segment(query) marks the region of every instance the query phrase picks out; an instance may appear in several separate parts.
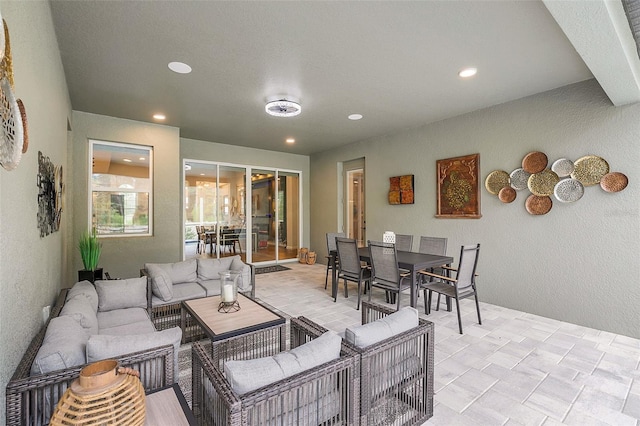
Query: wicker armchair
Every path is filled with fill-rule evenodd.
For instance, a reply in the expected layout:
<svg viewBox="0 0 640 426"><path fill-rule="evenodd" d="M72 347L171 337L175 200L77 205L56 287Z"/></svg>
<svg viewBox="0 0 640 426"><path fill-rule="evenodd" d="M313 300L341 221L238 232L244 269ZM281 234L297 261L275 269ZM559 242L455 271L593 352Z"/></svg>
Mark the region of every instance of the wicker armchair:
<svg viewBox="0 0 640 426"><path fill-rule="evenodd" d="M431 322L419 318L419 326L364 348L358 348L346 342L343 343L359 354L361 370L360 379L360 421L362 425L412 425L421 424L433 416L434 326ZM383 306L362 301L362 324L366 324L391 314L397 311ZM316 330L317 336L327 331L304 317L297 318Z"/></svg>
<svg viewBox="0 0 640 426"><path fill-rule="evenodd" d="M194 342L192 348L192 406L194 414L199 424L210 425L319 425L359 425L359 358L357 353L343 343L340 358L244 394L238 394L232 388L220 367L221 361L216 362L210 356L212 348L210 343ZM291 323L290 341L292 349L318 337L313 327L292 318ZM248 357L236 356L236 359L250 359L264 356L260 351L261 342L255 342L255 346Z"/></svg>
<svg viewBox="0 0 640 426"><path fill-rule="evenodd" d="M85 365L60 370L45 374L35 375L30 375L31 366L42 344L49 321L45 325L33 339L12 377L6 387L6 426L29 425L38 426L48 424L56 404L73 380L77 379L81 370ZM174 352L172 344L150 350L139 352L116 358L122 366L133 368L141 373L140 377L145 391L149 391L161 388L174 383ZM63 290L58 297L55 305L52 309L50 318L58 317L66 299L67 290Z"/></svg>

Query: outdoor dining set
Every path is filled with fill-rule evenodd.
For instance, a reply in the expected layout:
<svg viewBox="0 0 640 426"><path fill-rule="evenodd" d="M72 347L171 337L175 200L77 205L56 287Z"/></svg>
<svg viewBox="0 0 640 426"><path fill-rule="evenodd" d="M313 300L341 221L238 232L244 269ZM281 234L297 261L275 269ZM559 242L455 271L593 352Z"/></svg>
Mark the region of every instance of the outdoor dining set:
<svg viewBox="0 0 640 426"><path fill-rule="evenodd" d="M372 288L384 289L387 303L395 303L399 311L401 294L408 290L411 306L416 307L420 289L424 294L425 315L430 313L433 292L438 294L438 301L436 309L440 309L440 295L446 296L447 310L451 311L451 299L455 300L460 334L462 330L459 300L474 296L479 325L481 319L476 287L476 270L480 244L462 245L457 268L452 267L454 258L446 255L447 247L447 238L439 237L421 236L417 253L412 251L413 235L394 234L391 242L369 240L367 246L359 247L357 240L346 237L344 233L327 233L327 270L325 284L326 290L331 273L331 294L336 302L338 295L338 285L340 280L344 280L344 295L348 297L347 281L356 283L358 294L356 309L359 309L362 295L368 292L368 300L371 301Z"/></svg>

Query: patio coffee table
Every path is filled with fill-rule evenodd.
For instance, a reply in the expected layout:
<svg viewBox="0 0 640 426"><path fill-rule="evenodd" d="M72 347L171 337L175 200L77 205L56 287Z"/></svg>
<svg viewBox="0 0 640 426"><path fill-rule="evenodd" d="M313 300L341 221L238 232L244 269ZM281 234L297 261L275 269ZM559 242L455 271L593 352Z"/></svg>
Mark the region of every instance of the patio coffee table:
<svg viewBox="0 0 640 426"><path fill-rule="evenodd" d="M184 334L186 327L199 327L202 331L212 342L212 356L214 360L222 362L225 360L250 358L253 350L257 347L261 348L259 357L268 356L286 350L286 319L268 308L245 296L238 293L239 311L227 313L217 311L221 296L214 296L183 301L181 312L181 326ZM273 353L264 353L264 347L273 347ZM256 345L256 342L270 341L271 345Z"/></svg>

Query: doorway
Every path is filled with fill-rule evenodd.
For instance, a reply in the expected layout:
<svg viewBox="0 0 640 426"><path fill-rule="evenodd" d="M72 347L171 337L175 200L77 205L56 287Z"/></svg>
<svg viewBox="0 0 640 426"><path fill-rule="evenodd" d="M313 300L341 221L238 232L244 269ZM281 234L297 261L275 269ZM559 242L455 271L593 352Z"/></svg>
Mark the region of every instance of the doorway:
<svg viewBox="0 0 640 426"><path fill-rule="evenodd" d="M364 158L343 163L343 171L344 193L346 202L344 204L345 208L344 215L345 232L348 237L357 240L359 246L364 246L366 243L366 225L365 192L365 177Z"/></svg>

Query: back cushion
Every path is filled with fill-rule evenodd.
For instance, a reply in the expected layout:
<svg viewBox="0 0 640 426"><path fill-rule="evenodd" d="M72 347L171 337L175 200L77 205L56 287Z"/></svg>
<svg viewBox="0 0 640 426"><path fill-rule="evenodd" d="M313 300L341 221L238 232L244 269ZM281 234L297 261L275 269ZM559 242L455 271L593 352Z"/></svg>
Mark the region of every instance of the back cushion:
<svg viewBox="0 0 640 426"><path fill-rule="evenodd" d="M91 282L85 280L78 282L68 291L66 299L69 300L79 295L83 295L89 299L91 304L94 311L97 311L98 307L98 296L96 290L94 286Z"/></svg>
<svg viewBox="0 0 640 426"><path fill-rule="evenodd" d="M250 266L246 264L241 260L240 256L234 256L230 268L233 271L239 272L242 274L242 278L238 282L238 289L242 291L249 290L251 287L251 271Z"/></svg>
<svg viewBox="0 0 640 426"><path fill-rule="evenodd" d="M145 264L145 269L148 275L152 285L152 294L166 302L171 300L173 297L173 284L170 276L165 270L156 264Z"/></svg>
<svg viewBox="0 0 640 426"><path fill-rule="evenodd" d="M66 301L60 313L60 316L67 316L72 318L90 334L98 334L98 328L97 313L93 308L92 301L83 294L79 294L74 297Z"/></svg>
<svg viewBox="0 0 640 426"><path fill-rule="evenodd" d="M138 278L134 278L118 280L97 280L95 284L97 293L99 297L99 311L103 312L118 309L131 308L135 307L146 308L147 304L146 294L147 280L145 276Z"/></svg>
<svg viewBox="0 0 640 426"><path fill-rule="evenodd" d="M364 348L398 334L418 326L418 312L415 308L409 307L405 307L397 312L370 323L354 327L350 327L345 330L345 340L350 343L360 348Z"/></svg>
<svg viewBox="0 0 640 426"><path fill-rule="evenodd" d="M197 278L200 280L216 280L220 279L219 272L227 271L231 269L232 262L237 257L239 260L240 256L235 256L231 257L225 257L218 259L205 259L197 258Z"/></svg>
<svg viewBox="0 0 640 426"><path fill-rule="evenodd" d="M69 316L59 316L61 317L52 318L47 328L43 342L36 356L31 368L31 375L45 374L50 372L75 366L86 364L85 352L86 344L89 337L87 332L79 323Z"/></svg>

